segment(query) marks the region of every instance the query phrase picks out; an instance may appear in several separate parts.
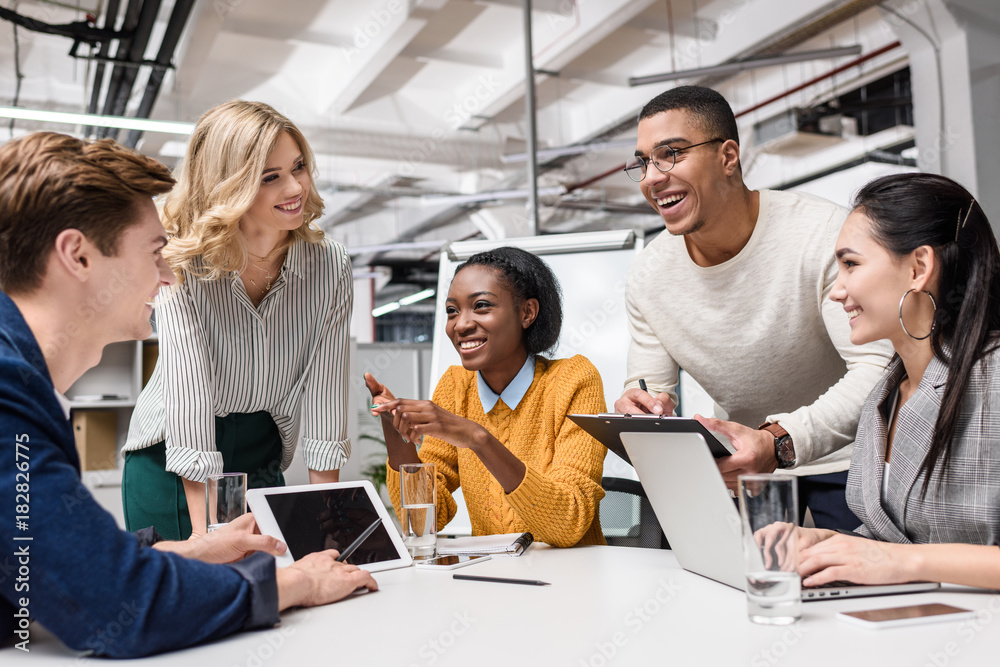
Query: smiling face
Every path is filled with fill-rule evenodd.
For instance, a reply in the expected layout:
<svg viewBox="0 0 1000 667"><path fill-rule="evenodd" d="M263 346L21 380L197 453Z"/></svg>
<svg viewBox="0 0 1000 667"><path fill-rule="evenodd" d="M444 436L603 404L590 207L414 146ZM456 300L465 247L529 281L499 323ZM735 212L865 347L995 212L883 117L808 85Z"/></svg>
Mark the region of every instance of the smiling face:
<svg viewBox="0 0 1000 667"><path fill-rule="evenodd" d="M521 304L515 303L515 297L502 281L496 269L474 264L459 271L452 281L446 303L446 332L461 356L463 367L468 370L515 375L528 357L524 342L524 331L534 321L537 307L533 311L528 302L537 303L533 298Z"/></svg>
<svg viewBox="0 0 1000 667"><path fill-rule="evenodd" d="M842 304L850 320L852 344L861 344L883 339L890 339L899 350L897 341L904 342L905 334L899 324L899 298L911 287L912 275L910 264L906 259L898 257L881 246L871 235L871 221L858 209L848 216L835 245L839 269L837 279L831 291L830 299ZM922 319L916 313L904 308L903 315L908 327ZM922 300L910 296L905 305L915 308ZM913 333L923 335L930 324Z"/></svg>
<svg viewBox="0 0 1000 667"><path fill-rule="evenodd" d="M109 342L149 338L152 332L150 321L153 310L153 301L161 288L175 283L177 279L160 253L168 240L152 199L136 200L134 207L137 222L127 228L118 241L116 255L108 257L97 253L92 282L93 295L86 300L95 309L102 330L107 332Z"/></svg>
<svg viewBox="0 0 1000 667"><path fill-rule="evenodd" d="M292 136L282 131L261 175L260 185L253 204L240 220L241 227L252 226L262 227L269 230L290 231L299 228L304 222L304 205L311 186L311 177L302 151Z"/></svg>
<svg viewBox="0 0 1000 667"><path fill-rule="evenodd" d="M673 235L685 235L700 231L718 208L723 199L721 187L729 176L719 153L724 142L714 142L678 153L673 168L665 174L651 164L647 164L645 176L639 184L644 197L661 216L669 233ZM715 139L692 121L689 111L674 109L640 120L638 128L636 155L647 159L656 147L665 145L679 149Z"/></svg>

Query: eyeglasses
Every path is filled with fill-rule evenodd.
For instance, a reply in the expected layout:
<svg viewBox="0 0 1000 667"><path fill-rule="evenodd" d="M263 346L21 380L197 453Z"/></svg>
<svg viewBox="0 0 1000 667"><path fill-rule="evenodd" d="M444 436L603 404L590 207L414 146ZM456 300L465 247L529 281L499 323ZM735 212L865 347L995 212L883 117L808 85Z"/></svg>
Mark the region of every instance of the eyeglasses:
<svg viewBox="0 0 1000 667"><path fill-rule="evenodd" d="M654 148L649 159L637 156L630 158L623 169L632 181L639 182L645 177L647 162L651 162L660 172L667 173L674 167L677 154L696 147L716 142L723 142L727 140L720 138L716 138L707 141L680 148L674 148L668 145L664 145Z"/></svg>

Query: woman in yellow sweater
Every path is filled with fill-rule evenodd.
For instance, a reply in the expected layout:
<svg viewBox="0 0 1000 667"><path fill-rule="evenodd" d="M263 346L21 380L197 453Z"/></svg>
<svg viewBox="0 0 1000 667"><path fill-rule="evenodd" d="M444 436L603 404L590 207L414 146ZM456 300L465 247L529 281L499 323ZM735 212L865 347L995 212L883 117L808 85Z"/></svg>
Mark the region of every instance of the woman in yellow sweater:
<svg viewBox="0 0 1000 667"><path fill-rule="evenodd" d="M457 269L448 294L446 332L460 354L463 367L451 366L440 379L431 402L397 398L368 373L365 380L373 397L373 414L380 415L388 451L387 483L394 506L399 509L399 464L429 462L437 464L438 529L449 523L457 510L451 493L461 485L475 536L530 531L536 540L564 548L580 544L605 544L598 515L605 448L565 416L574 413L597 413L605 411L603 385L597 369L583 356L550 360L539 354L555 347L563 318L558 282L546 264L535 255L517 248L504 247L474 255ZM422 442L419 454L415 442Z"/></svg>

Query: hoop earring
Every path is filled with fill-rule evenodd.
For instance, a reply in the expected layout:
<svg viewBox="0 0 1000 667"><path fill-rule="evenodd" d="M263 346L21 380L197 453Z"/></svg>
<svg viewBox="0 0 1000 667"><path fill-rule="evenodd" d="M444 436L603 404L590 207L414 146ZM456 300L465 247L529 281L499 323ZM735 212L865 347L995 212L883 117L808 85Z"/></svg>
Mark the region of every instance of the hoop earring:
<svg viewBox="0 0 1000 667"><path fill-rule="evenodd" d="M932 319L932 324L930 332L926 335L922 337L916 337L907 330L903 321L903 317L902 310L904 302L909 293L916 291L914 288L906 291L900 299L898 312L900 325L904 332L910 337L915 340L924 340L931 336L935 329L935 325ZM935 300L931 293L925 290L921 291L930 298L935 314L937 309Z"/></svg>

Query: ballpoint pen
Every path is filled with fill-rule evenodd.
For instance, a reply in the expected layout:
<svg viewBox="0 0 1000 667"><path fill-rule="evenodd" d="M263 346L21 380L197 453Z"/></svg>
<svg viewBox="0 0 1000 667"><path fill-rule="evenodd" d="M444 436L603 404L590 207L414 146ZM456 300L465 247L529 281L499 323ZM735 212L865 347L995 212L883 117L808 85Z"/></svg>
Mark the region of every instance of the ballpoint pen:
<svg viewBox="0 0 1000 667"><path fill-rule="evenodd" d="M454 574L453 579L463 580L501 583L518 584L538 586L542 586L551 585L550 582L531 580L508 578L493 577L469 575L458 574Z"/></svg>
<svg viewBox="0 0 1000 667"><path fill-rule="evenodd" d="M344 562L375 530L382 523L382 518L379 517L367 528L347 547L343 551L336 559L339 562Z"/></svg>

